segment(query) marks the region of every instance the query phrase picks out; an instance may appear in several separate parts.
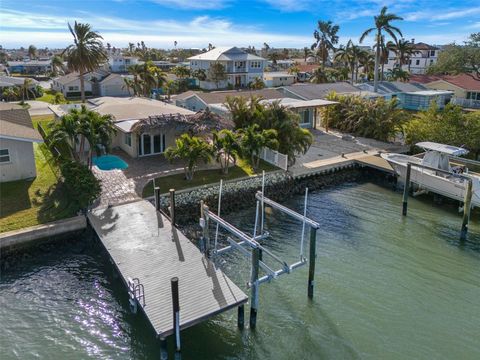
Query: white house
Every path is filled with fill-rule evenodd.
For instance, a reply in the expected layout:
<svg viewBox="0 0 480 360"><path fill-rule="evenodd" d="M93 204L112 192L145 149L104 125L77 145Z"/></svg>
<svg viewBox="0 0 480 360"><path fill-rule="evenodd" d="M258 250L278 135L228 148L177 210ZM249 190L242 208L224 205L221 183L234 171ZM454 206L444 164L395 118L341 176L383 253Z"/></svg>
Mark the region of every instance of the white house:
<svg viewBox="0 0 480 360"><path fill-rule="evenodd" d="M100 81L99 86L99 95L102 96L121 97L132 96L133 94L131 90L125 85L125 79L131 79L134 77L130 75L111 74Z"/></svg>
<svg viewBox="0 0 480 360"><path fill-rule="evenodd" d="M236 47L217 47L210 51L188 58L191 71L202 69L207 73L211 65L218 62L224 66L226 73L226 79L218 82L218 88L225 88L229 87L242 88L247 87L249 83L258 78L262 79L264 70L267 65L267 60L256 55L250 54ZM200 88L212 90L217 88L217 84L210 78L205 81L200 81Z"/></svg>
<svg viewBox="0 0 480 360"><path fill-rule="evenodd" d="M0 103L0 182L5 182L24 179L34 178L36 175L35 161L33 147L33 143L43 141L38 131L33 128L32 122L28 110L15 105Z"/></svg>
<svg viewBox="0 0 480 360"><path fill-rule="evenodd" d="M63 76L53 79L51 87L55 91L60 92L67 98L73 98L80 97L80 81L78 73L73 72ZM99 95L99 82L109 74L103 70L97 70L92 72L91 72L84 75L85 83L84 81L85 93L86 97Z"/></svg>
<svg viewBox="0 0 480 360"><path fill-rule="evenodd" d="M414 39L412 39L413 46L416 52L416 53L411 56L407 64L402 65L402 69L407 71L408 70L413 74L425 74L428 67L436 63L438 59L438 56L441 50L438 48L421 42L417 43L414 43ZM398 66L398 61L394 52L390 50L388 61L384 66L385 71L390 70Z"/></svg>
<svg viewBox="0 0 480 360"><path fill-rule="evenodd" d="M139 59L137 57L131 56L125 56L118 54L116 55L110 55L108 59L108 70L115 73L124 73L128 72L128 67L132 65L135 65L139 63Z"/></svg>
<svg viewBox="0 0 480 360"><path fill-rule="evenodd" d="M266 86L269 87L275 87L292 85L295 81L295 75L284 72L265 72L263 75L263 80Z"/></svg>

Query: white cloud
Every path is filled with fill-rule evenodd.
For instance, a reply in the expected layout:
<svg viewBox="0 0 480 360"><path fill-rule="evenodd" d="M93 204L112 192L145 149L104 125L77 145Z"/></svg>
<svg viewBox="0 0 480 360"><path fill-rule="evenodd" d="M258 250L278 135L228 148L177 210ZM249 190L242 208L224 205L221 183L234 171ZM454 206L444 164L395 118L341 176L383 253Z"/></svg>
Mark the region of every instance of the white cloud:
<svg viewBox="0 0 480 360"><path fill-rule="evenodd" d="M405 20L410 21L420 21L418 20L436 21L447 20L452 19L463 18L474 15L480 14L480 6L475 8L470 8L462 10L449 10L445 9L440 12L439 9L425 10L414 12L407 13L404 18Z"/></svg>
<svg viewBox="0 0 480 360"><path fill-rule="evenodd" d="M292 12L303 11L308 10L314 8L319 4L312 0L264 0L267 4L276 9L281 11L288 12Z"/></svg>
<svg viewBox="0 0 480 360"><path fill-rule="evenodd" d="M97 16L84 12L74 17L77 21L90 23L93 29L100 32L106 42L118 47L124 47L129 42L136 42L143 40L148 46L161 47L172 47L173 42L177 40L180 47L203 47L210 43L219 46L235 45L240 46L246 46L250 45L261 46L265 41L275 47L309 46L312 40L310 34L303 36L285 34L271 33L252 26L243 26L235 25L223 18L214 18L207 16L199 16L187 21L178 21L166 19L151 21L135 21L112 17ZM0 23L2 23L2 30L0 34L0 43L5 47L12 47L25 46L34 42L37 46L64 47L71 42L71 36L67 28L67 21L73 22L72 19L66 19L42 14L5 10L0 15Z"/></svg>

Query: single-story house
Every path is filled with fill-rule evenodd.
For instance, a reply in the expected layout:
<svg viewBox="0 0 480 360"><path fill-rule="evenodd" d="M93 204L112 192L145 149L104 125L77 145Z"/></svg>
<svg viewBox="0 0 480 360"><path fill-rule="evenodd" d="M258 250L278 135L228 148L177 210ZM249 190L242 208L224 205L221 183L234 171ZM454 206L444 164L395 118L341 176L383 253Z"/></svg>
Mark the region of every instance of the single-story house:
<svg viewBox="0 0 480 360"><path fill-rule="evenodd" d="M35 74L44 74L52 71L51 60L30 60L12 61L8 61L7 64L10 73Z"/></svg>
<svg viewBox="0 0 480 360"><path fill-rule="evenodd" d="M126 75L114 74L112 73L99 82L99 95L101 96L122 97L133 96L132 90L128 88L125 84L125 79L133 79L133 75Z"/></svg>
<svg viewBox="0 0 480 360"><path fill-rule="evenodd" d="M319 100L317 99L302 99L284 94L280 89L260 89L262 90L240 91L233 90L231 91L222 91L205 93L201 92L188 91L175 97L175 102L177 106L183 107L195 111L209 109L213 112L228 117L228 111L224 104L228 97L233 97L240 96L248 99L253 96L260 97L265 102L279 101L281 104L290 108L295 112L299 113L301 121L301 126L307 128L315 127L318 121L319 112L317 112L318 107L330 105L334 103L329 101L311 102L305 100Z"/></svg>
<svg viewBox="0 0 480 360"><path fill-rule="evenodd" d="M278 88L277 90L281 92L284 96L304 100L325 99L331 93L356 95L368 98L374 98L382 95L374 93L371 91L364 91L359 89L347 82L337 82L335 83L311 84L297 84Z"/></svg>
<svg viewBox="0 0 480 360"><path fill-rule="evenodd" d="M19 106L5 103L0 103L0 182L5 182L32 178L36 177L36 172L33 143L43 141L41 135L33 127L31 118L28 111Z"/></svg>
<svg viewBox="0 0 480 360"><path fill-rule="evenodd" d="M266 86L269 87L275 87L292 85L295 81L295 75L284 72L265 72L263 75L263 80Z"/></svg>
<svg viewBox="0 0 480 360"><path fill-rule="evenodd" d="M410 82L408 83L396 81L380 81L378 84L378 88L377 92L383 96L386 99L398 98L400 107L404 109L413 110L420 110L427 109L430 105L433 100L438 104L439 108L443 108L452 99L453 92L442 90L433 90L429 89L422 84ZM374 87L373 81L355 85L360 89L368 91L373 91Z"/></svg>
<svg viewBox="0 0 480 360"><path fill-rule="evenodd" d="M77 98L81 96L80 89L80 79L78 73L73 72L66 75L56 78L52 80L52 90L59 92L63 94L65 98ZM109 73L101 69L85 74L84 77L85 94L87 97L94 96L98 96L100 91L100 81L106 77Z"/></svg>
<svg viewBox="0 0 480 360"><path fill-rule="evenodd" d="M17 86L15 87L22 87L26 78L24 77L2 76L0 76L0 91L3 91L5 88ZM29 78L30 82L29 89L34 89L39 83L37 80Z"/></svg>
<svg viewBox="0 0 480 360"><path fill-rule="evenodd" d="M209 112L203 112L199 115L190 110L157 100L137 97L121 98L107 97L88 100L88 107L102 115L112 114L117 132L112 142L112 147L120 148L130 156L135 158L163 153L167 147L175 145L175 139L184 132L190 131L194 133L221 129L225 125L216 120L219 118ZM68 104L66 105L53 105L49 107L58 118L68 112L70 106L79 104Z"/></svg>
<svg viewBox="0 0 480 360"><path fill-rule="evenodd" d="M468 74L459 74L457 75L412 75L410 79L411 82L415 82L422 83L426 88L434 90L445 90L453 92L454 96L451 102L465 107L480 108L480 79Z"/></svg>

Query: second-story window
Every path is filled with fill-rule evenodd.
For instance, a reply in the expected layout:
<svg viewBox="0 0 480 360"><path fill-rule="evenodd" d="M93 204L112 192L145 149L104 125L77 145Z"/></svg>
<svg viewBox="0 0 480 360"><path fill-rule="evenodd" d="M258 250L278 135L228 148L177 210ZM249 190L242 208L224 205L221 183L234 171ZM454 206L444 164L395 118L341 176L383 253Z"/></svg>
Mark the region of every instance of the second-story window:
<svg viewBox="0 0 480 360"><path fill-rule="evenodd" d="M430 52L430 56L435 56L435 50L433 50Z"/></svg>
<svg viewBox="0 0 480 360"><path fill-rule="evenodd" d="M252 68L261 68L261 62L259 61L251 61L250 66Z"/></svg>

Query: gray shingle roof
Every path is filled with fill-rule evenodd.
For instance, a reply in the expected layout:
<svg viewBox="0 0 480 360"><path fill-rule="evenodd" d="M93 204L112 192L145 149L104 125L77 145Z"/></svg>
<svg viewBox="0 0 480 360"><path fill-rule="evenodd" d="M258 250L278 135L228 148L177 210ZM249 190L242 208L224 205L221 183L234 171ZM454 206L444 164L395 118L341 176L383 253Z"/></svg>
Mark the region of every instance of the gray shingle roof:
<svg viewBox="0 0 480 360"><path fill-rule="evenodd" d="M41 136L36 129L33 128L32 121L30 116L28 110L24 109L11 109L9 110L0 110L0 137L16 138L30 141L35 142L39 142L43 141Z"/></svg>
<svg viewBox="0 0 480 360"><path fill-rule="evenodd" d="M285 86L279 89L281 91L286 95L292 94L306 100L321 99L325 99L328 94L332 92L335 92L339 94L351 93L358 94L361 92L358 88L346 82L335 82L337 83L313 84L301 84L295 85Z"/></svg>

